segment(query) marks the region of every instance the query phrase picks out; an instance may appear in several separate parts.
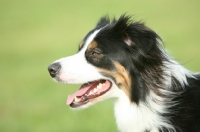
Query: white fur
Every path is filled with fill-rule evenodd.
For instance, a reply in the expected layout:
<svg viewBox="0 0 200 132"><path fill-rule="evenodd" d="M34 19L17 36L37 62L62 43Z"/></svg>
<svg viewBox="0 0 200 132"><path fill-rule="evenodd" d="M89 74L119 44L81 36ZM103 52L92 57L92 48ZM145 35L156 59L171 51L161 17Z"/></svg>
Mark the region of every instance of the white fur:
<svg viewBox="0 0 200 132"><path fill-rule="evenodd" d="M165 119L158 115L158 111L160 113L165 113L167 112L164 105L155 103L155 100L163 102L164 100L151 91L150 95L147 98L147 103L141 102L140 101L139 105L130 102L130 101L124 92L121 92L118 96L118 98L114 101L114 105L115 115L119 130L121 131L119 132L143 132L146 130L150 130L150 132L159 132L159 128L162 129L162 127L167 127L170 132L174 132L174 128L173 127L170 123L168 119Z"/></svg>
<svg viewBox="0 0 200 132"><path fill-rule="evenodd" d="M170 77L173 76L179 81L183 88L186 86L184 85L188 85L187 78L185 77L194 78L194 75L193 77L192 73L182 66L177 62L175 60L171 59L168 57L170 61L168 62L164 62L164 63L167 68L166 70L165 68L166 73L167 71Z"/></svg>
<svg viewBox="0 0 200 132"><path fill-rule="evenodd" d="M165 57L166 57L168 61L164 61L163 63L165 67L163 67L163 69L165 73L167 76L165 78L165 85L168 86L169 89L171 86L170 84L172 83L171 80L171 78L172 76L176 78L180 83L183 88L187 85L188 85L187 78L187 77L192 78L196 78L192 75L194 74L188 70L181 65L176 61L169 56L164 50L165 49L160 48L160 49L163 53ZM163 43L158 39L157 39L158 43Z"/></svg>

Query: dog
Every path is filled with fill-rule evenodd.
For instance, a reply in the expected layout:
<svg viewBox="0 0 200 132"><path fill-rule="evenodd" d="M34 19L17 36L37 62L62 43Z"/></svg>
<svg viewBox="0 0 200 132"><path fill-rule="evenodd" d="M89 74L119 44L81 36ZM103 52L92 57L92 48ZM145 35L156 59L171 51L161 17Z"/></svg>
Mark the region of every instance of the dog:
<svg viewBox="0 0 200 132"><path fill-rule="evenodd" d="M124 14L117 19L111 19L107 16L101 17L94 29L93 29L87 34L79 45L78 53L74 55L57 60L48 67L48 70L52 78L58 82L73 84L84 84L73 94L68 96L67 105L74 109L81 109L86 108L98 102L111 98L114 104L114 112L116 119L118 130L122 132L200 132L200 74L191 72L185 68L167 54L163 47L162 39L152 30L146 26L143 22L133 20L132 16Z"/></svg>

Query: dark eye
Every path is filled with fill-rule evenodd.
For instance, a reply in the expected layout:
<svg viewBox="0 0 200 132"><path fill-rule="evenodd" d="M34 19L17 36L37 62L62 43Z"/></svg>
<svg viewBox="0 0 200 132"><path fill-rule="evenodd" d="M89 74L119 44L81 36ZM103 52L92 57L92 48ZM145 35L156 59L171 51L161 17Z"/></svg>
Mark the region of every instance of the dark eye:
<svg viewBox="0 0 200 132"><path fill-rule="evenodd" d="M98 48L94 48L90 50L87 50L85 54L86 55L86 59L89 61L98 61L103 57L102 50Z"/></svg>
<svg viewBox="0 0 200 132"><path fill-rule="evenodd" d="M95 57L101 54L101 50L96 48L97 49L93 49L90 54L91 56Z"/></svg>
<svg viewBox="0 0 200 132"><path fill-rule="evenodd" d="M91 56L97 56L99 54L97 52L93 51L91 52Z"/></svg>

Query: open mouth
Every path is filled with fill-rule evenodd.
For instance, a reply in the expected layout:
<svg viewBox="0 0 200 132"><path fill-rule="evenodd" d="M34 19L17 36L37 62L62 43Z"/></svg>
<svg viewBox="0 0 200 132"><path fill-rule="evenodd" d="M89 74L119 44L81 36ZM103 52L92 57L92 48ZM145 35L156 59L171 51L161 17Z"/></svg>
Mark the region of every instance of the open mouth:
<svg viewBox="0 0 200 132"><path fill-rule="evenodd" d="M96 98L104 94L108 91L109 91L112 85L112 83L110 81L106 80L96 80L98 81L89 82L82 85L78 91L77 91L73 94L68 96L67 103L67 105L70 105L70 107L75 108L83 105L87 103L92 99Z"/></svg>

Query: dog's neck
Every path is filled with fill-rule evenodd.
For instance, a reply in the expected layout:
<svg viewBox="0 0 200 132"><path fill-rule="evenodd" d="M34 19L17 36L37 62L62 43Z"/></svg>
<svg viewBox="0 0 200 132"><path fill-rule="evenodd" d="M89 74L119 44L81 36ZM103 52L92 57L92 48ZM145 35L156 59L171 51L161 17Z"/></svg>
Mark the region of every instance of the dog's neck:
<svg viewBox="0 0 200 132"><path fill-rule="evenodd" d="M143 132L147 131L154 132L158 132L158 126L156 126L159 121L159 118L156 113L145 105L144 105L141 103L138 105L131 103L126 95L122 95L119 99L115 100L114 104L114 108L117 125L120 132Z"/></svg>
<svg viewBox="0 0 200 132"><path fill-rule="evenodd" d="M158 104L153 101L156 97L155 93L151 92L149 93L151 94L147 99L148 101L144 103L142 102L138 103L140 104L131 103L129 99L126 95L122 93L118 99L114 100L114 108L117 125L120 132L160 132L158 131L163 129L162 128L168 129L172 131L173 131L174 128L169 124L169 120L165 118L164 118L160 115L157 113L163 113L166 111L165 110L162 104Z"/></svg>

